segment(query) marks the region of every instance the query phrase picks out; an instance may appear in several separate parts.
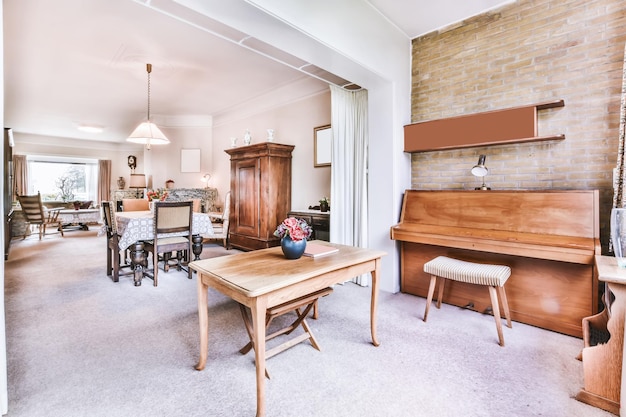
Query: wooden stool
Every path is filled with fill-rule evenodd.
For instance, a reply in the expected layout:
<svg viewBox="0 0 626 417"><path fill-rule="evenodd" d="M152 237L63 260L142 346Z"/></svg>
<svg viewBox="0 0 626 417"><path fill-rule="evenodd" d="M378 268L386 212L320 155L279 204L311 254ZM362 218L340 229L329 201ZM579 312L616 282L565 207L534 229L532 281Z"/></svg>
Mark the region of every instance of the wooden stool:
<svg viewBox="0 0 626 417"><path fill-rule="evenodd" d="M440 256L429 261L424 264L424 272L431 274L431 277L423 321L426 322L437 279L440 278L439 289L437 303L437 308L440 308L446 279L473 284L488 286L491 300L493 314L495 321L500 345L504 347L504 341L501 324L500 310L496 288L498 289L508 328L512 327L509 308L504 285L511 273L510 267L501 265L495 265L474 263L450 258L444 256Z"/></svg>
<svg viewBox="0 0 626 417"><path fill-rule="evenodd" d="M271 349L266 351L266 360L289 348L309 339L315 349L321 350L306 320L306 316L310 313L311 309L315 310L313 316L316 320L318 316L317 306L318 300L322 297L332 293L333 289L329 287L270 308L266 311L266 319L265 326L267 330L274 318L295 310L297 316L296 320L286 327L266 336L266 341L273 339L284 334L289 334L298 327L302 326L304 333L298 336L294 337ZM251 319L245 306L240 303L240 308L243 319L250 341L239 352L243 354L248 353L253 347L253 329ZM269 374L266 367L266 377L269 378ZM304 310L299 310L304 307Z"/></svg>

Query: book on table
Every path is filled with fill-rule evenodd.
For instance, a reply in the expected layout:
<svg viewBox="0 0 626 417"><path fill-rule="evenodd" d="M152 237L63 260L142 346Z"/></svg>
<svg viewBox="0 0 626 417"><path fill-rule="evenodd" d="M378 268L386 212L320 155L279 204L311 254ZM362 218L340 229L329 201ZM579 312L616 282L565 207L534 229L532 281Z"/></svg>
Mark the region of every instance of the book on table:
<svg viewBox="0 0 626 417"><path fill-rule="evenodd" d="M337 248L320 244L314 243L307 243L305 251L303 255L306 256L315 258L332 254L338 252Z"/></svg>

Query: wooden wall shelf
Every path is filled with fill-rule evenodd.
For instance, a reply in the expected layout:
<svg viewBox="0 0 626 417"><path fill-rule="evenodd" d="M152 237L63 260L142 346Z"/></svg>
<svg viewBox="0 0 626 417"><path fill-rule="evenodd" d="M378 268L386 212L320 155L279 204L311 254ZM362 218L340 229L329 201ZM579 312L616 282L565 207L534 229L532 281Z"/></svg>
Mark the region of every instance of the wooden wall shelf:
<svg viewBox="0 0 626 417"><path fill-rule="evenodd" d="M404 126L404 151L409 153L462 148L536 141L557 140L565 140L565 135L538 136L537 119L537 111L564 106L564 100L556 100L556 101L460 116L414 123Z"/></svg>

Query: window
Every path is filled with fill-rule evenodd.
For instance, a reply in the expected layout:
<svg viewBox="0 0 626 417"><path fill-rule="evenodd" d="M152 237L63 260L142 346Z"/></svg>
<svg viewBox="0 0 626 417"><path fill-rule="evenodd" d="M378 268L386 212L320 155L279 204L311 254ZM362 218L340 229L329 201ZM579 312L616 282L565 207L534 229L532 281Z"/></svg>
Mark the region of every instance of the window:
<svg viewBox="0 0 626 417"><path fill-rule="evenodd" d="M44 156L27 156L28 172L28 194L35 194L40 191L43 201L97 201L97 191L98 165L97 160L91 159Z"/></svg>

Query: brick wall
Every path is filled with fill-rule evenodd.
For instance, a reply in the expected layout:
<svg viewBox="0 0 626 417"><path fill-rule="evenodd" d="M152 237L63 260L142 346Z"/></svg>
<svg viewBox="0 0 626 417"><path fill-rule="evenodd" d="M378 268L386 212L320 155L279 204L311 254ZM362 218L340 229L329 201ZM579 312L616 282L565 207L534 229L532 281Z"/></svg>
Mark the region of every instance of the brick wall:
<svg viewBox="0 0 626 417"><path fill-rule="evenodd" d="M520 0L512 4L413 40L412 95L412 122L421 121L564 99L565 107L539 111L538 135L565 134L565 140L482 147L412 154L412 189L472 189L481 183L469 171L482 153L487 155L486 164L490 171L486 179L487 185L495 189L601 189L601 234L604 252L608 241L608 222L612 201L612 170L616 163L623 61L626 41L626 6L622 0L561 0L547 1Z"/></svg>

